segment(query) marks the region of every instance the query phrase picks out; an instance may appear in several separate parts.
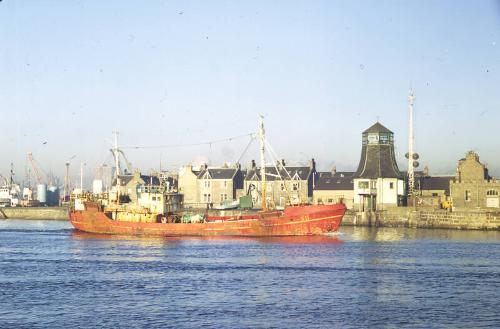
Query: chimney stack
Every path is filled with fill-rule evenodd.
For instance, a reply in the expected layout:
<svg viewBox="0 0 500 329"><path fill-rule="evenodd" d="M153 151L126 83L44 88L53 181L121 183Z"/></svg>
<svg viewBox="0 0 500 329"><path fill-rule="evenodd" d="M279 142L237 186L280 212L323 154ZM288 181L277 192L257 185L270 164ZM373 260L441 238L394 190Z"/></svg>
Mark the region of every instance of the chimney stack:
<svg viewBox="0 0 500 329"><path fill-rule="evenodd" d="M314 159L313 157L310 161L310 169L315 170L316 168L315 169L316 164Z"/></svg>

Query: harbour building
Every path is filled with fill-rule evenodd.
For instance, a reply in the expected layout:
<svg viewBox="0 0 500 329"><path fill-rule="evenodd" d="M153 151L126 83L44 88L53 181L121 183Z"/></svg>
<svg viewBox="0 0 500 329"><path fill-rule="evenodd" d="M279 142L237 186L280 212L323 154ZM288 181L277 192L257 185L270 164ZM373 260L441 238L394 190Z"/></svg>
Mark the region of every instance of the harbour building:
<svg viewBox="0 0 500 329"><path fill-rule="evenodd" d="M404 205L406 191L405 188L405 178L398 168L395 155L394 146L394 133L378 122L362 133L362 147L361 156L358 168L353 177L354 187L354 209L361 211L369 211L382 210L389 207L395 207Z"/></svg>
<svg viewBox="0 0 500 329"><path fill-rule="evenodd" d="M458 161L458 165L455 177L450 183L450 193L454 210L479 210L498 211L500 207L500 199L499 195L500 189L500 180L490 176L487 166L480 162L478 154L472 151L466 153L466 157Z"/></svg>

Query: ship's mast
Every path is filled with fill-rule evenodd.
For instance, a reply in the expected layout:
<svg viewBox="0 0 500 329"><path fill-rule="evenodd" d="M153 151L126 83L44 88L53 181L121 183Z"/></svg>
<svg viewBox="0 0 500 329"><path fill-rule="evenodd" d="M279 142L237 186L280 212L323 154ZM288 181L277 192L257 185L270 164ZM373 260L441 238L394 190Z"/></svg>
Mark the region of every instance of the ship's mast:
<svg viewBox="0 0 500 329"><path fill-rule="evenodd" d="M266 193L267 187L266 183L265 162L265 133L263 117L264 116L260 115L259 139L260 139L260 162L261 187L262 207L262 211L266 211L267 209L267 202Z"/></svg>
<svg viewBox="0 0 500 329"><path fill-rule="evenodd" d="M69 169L70 163L69 161L65 163L66 168L66 172L64 182L64 192L63 198L64 196L64 201L66 201L66 196L69 195L70 191L69 171Z"/></svg>
<svg viewBox="0 0 500 329"><path fill-rule="evenodd" d="M117 201L116 199L117 204L119 204L120 194L120 185L121 187L119 175L120 174L119 161L118 136L120 132L114 131L113 133L115 137L115 148L114 146L115 164L116 183L117 191Z"/></svg>
<svg viewBox="0 0 500 329"><path fill-rule="evenodd" d="M413 197L414 195L414 159L414 149L413 151L414 143L413 118L413 108L415 97L411 90L408 97L409 107L409 123L408 156L408 194Z"/></svg>

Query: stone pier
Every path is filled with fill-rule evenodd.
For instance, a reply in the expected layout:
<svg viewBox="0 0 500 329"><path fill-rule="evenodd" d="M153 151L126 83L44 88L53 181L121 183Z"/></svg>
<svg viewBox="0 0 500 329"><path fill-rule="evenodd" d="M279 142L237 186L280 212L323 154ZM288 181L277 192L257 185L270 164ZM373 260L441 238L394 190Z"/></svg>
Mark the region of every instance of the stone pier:
<svg viewBox="0 0 500 329"><path fill-rule="evenodd" d="M0 218L9 219L34 219L38 220L42 219L53 220L69 220L69 215L68 208L64 207L8 207L4 208L0 208Z"/></svg>
<svg viewBox="0 0 500 329"><path fill-rule="evenodd" d="M500 212L489 212L457 211L451 212L443 210L416 210L413 208L400 207L391 209L373 212L361 212L347 211L343 220L342 225L349 226L388 227L434 228L445 229L484 230L500 230Z"/></svg>

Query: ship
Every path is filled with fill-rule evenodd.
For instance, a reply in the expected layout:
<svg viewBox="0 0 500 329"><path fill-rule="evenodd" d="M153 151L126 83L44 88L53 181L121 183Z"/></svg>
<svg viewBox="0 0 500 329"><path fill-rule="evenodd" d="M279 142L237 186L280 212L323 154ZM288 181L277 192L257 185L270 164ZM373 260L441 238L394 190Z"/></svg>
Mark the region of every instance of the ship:
<svg viewBox="0 0 500 329"><path fill-rule="evenodd" d="M161 200L161 207L141 207L137 204L120 204L121 196L118 188L114 200L110 199L105 202L80 198L76 198L74 206L70 209L70 221L76 230L92 233L143 236L163 236L168 237L191 236L218 236L263 237L296 236L322 235L338 231L347 207L343 203L331 204L289 204L282 209L270 208L266 196L266 188L261 188L262 208L257 210L235 209L231 206L216 210L210 209L196 211L181 209L181 195L163 191L150 191L153 200ZM265 147L265 135L263 119L261 116L259 129L262 187L266 187L266 178L264 153ZM118 143L115 135L115 158L117 171L116 180L119 187L119 177Z"/></svg>

